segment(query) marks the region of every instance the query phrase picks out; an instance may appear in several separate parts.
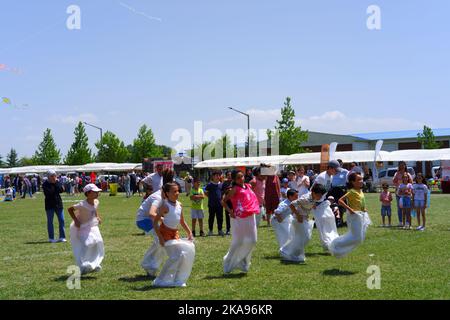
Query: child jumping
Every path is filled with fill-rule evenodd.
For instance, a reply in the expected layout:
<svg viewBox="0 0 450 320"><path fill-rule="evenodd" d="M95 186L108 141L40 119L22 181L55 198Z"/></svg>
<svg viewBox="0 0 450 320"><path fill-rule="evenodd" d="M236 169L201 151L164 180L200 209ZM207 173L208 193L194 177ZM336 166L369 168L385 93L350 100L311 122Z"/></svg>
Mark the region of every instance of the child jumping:
<svg viewBox="0 0 450 320"><path fill-rule="evenodd" d="M278 207L275 211L272 217L272 225L275 231L280 250L286 243L290 238L291 224L293 220L292 213L290 206L292 202L298 199L298 191L290 189L287 193L287 199L280 203Z"/></svg>
<svg viewBox="0 0 450 320"><path fill-rule="evenodd" d="M193 243L193 235L183 216L183 209L181 204L178 200L181 188L175 183L167 183L163 188L163 192L166 199L160 208L154 222L154 228L159 240L160 245L165 249L169 258L166 262L160 274L153 282L153 286L158 287L186 287L186 283L191 273L195 255L195 247ZM180 240L178 228L180 224L188 235L188 241Z"/></svg>
<svg viewBox="0 0 450 320"><path fill-rule="evenodd" d="M389 221L388 227L392 227L391 215L392 217L392 211L391 206L393 199L393 197L389 190L389 185L385 183L382 185L383 191L380 195L380 201L382 205L381 211L382 221L382 227L386 227L386 217L388 217L388 223Z"/></svg>
<svg viewBox="0 0 450 320"><path fill-rule="evenodd" d="M199 224L200 234L200 238L205 236L203 229L204 209L203 204L203 200L205 197L203 189L200 186L201 180L197 177L193 179L193 186L190 192L191 207L192 229L192 233L195 238L196 236L196 229L197 219Z"/></svg>
<svg viewBox="0 0 450 320"><path fill-rule="evenodd" d="M349 227L349 232L346 234L335 239L330 246L330 250L333 255L338 258L342 258L346 256L364 241L367 229L371 222L366 210L366 203L364 194L362 190L363 186L363 177L358 173L354 172L349 175L348 180L348 193L343 196L339 201L340 205L346 208L349 213L347 220Z"/></svg>
<svg viewBox="0 0 450 320"><path fill-rule="evenodd" d="M102 269L101 264L104 258L104 243L98 225L101 224L101 219L98 213L98 208L99 202L98 198L99 194L102 190L98 188L95 184L89 184L84 187L83 191L87 199L69 208L68 211L73 220L70 229L70 238L76 262L79 267L82 275L92 272L97 272Z"/></svg>
<svg viewBox="0 0 450 320"><path fill-rule="evenodd" d="M424 182L424 177L420 172L416 178L416 182L413 186L413 201L415 210L417 214L418 226L416 230L421 231L425 231L426 223L426 214L425 216L428 200L428 192L429 190L427 186ZM421 217L422 219L422 225L421 222Z"/></svg>

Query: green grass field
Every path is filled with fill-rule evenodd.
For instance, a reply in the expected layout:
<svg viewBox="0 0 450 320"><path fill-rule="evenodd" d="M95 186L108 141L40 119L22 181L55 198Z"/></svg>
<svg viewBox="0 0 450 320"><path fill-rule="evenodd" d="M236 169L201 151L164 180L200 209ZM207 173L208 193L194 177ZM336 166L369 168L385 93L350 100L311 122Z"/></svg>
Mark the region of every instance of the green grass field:
<svg viewBox="0 0 450 320"><path fill-rule="evenodd" d="M255 299L259 300L276 299L389 299L450 299L450 196L432 195L432 207L429 211L427 232L419 232L380 228L379 205L376 195L368 194L368 207L374 224L369 229L366 242L343 261L324 254L319 242L317 230L313 232L313 240L307 248L307 263L303 265L287 264L280 261L274 231L264 226L258 230L258 243L253 255L251 271L246 275L237 274L227 277L223 276L222 261L231 241L230 237L196 238L196 259L187 288L175 289L155 289L151 287L151 281L140 267L140 263L151 241L151 237L144 237L135 226L135 213L141 198L126 199L121 195L112 198L104 194L100 198L100 213L103 217L102 234L104 238L106 254L102 272L83 277L80 290L70 290L66 287L67 267L74 264L70 243L47 244L46 222L42 196L38 195L36 199L17 200L13 203L0 202L0 299ZM381 290L369 290L366 283L369 276L367 270L370 265L377 265L381 271ZM66 209L77 199L64 197ZM66 210L66 229L68 237L70 220ZM189 211L187 199L183 198L187 218ZM397 222L396 213L392 221ZM347 231L340 228L340 233Z"/></svg>

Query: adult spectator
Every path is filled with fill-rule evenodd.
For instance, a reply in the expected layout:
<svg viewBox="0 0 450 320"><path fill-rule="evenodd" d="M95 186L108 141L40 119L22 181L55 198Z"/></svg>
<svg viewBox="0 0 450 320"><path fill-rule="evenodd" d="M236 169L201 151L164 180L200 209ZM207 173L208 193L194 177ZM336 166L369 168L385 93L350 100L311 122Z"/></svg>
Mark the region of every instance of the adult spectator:
<svg viewBox="0 0 450 320"><path fill-rule="evenodd" d="M123 176L123 184L125 191L127 199L128 198L130 198L132 194L131 191L131 178L129 174L127 173L126 172Z"/></svg>
<svg viewBox="0 0 450 320"><path fill-rule="evenodd" d="M338 159L340 166L336 171L337 171L335 175L333 175L332 182L332 186L328 196L333 196L337 203L347 192L347 184L349 172L347 169L343 168L343 161L340 159ZM336 223L338 227L345 226L344 220L345 208L341 206L338 206L340 214L340 217L336 219Z"/></svg>
<svg viewBox="0 0 450 320"><path fill-rule="evenodd" d="M223 226L223 217L222 194L222 186L220 181L222 174L220 171L214 171L212 174L211 181L205 188L205 194L208 198L208 202L209 216L208 221L209 227L209 231L208 235L211 236L213 235L214 221L217 217L218 233L219 237L225 235L222 230Z"/></svg>
<svg viewBox="0 0 450 320"><path fill-rule="evenodd" d="M132 195L134 195L138 190L138 182L137 180L138 178L135 172L133 171L129 174L130 178L130 184Z"/></svg>
<svg viewBox="0 0 450 320"><path fill-rule="evenodd" d="M162 188L163 184L163 165L159 163L156 167L156 172L148 175L147 177L143 179L144 185L146 186L147 194L150 189L150 193L153 193L158 191Z"/></svg>
<svg viewBox="0 0 450 320"><path fill-rule="evenodd" d="M300 166L297 170L297 174L296 181L297 188L296 189L300 198L303 195L308 193L310 185L310 181L309 177L305 174L305 170L304 166Z"/></svg>
<svg viewBox="0 0 450 320"><path fill-rule="evenodd" d="M372 171L368 166L364 166L364 176L363 180L364 184L364 192L372 192L373 190L373 182Z"/></svg>
<svg viewBox="0 0 450 320"><path fill-rule="evenodd" d="M27 193L31 198L33 197L32 192L32 185L30 180L26 176L23 178L23 182L22 199L25 199Z"/></svg>
<svg viewBox="0 0 450 320"><path fill-rule="evenodd" d="M186 195L189 196L191 192L193 180L193 178L188 171L184 180L185 184L185 187Z"/></svg>
<svg viewBox="0 0 450 320"><path fill-rule="evenodd" d="M37 175L36 174L32 176L31 182L32 194L34 194L38 191L37 188L38 183L37 179Z"/></svg>
<svg viewBox="0 0 450 320"><path fill-rule="evenodd" d="M328 163L327 170L319 174L315 180L313 187L315 184L319 184L325 187L327 193L331 190L332 186L332 180L334 175L336 175L340 167L340 163L335 160L333 160ZM322 197L322 201L326 199L328 195L326 194Z"/></svg>
<svg viewBox="0 0 450 320"><path fill-rule="evenodd" d="M49 239L49 242L53 243L58 242L66 242L64 219L63 205L62 200L60 194L64 192L64 188L62 184L57 180L57 176L56 171L50 170L47 174L48 179L43 183L42 187L44 192L45 200L45 207L47 218L47 227ZM59 239L57 242L54 238L54 231L53 220L55 213L57 217L59 225Z"/></svg>
<svg viewBox="0 0 450 320"><path fill-rule="evenodd" d="M271 176L267 176L266 181L266 186L265 195L264 202L265 200L266 218L270 227L271 216L275 211L278 207L281 197L281 185L279 177L276 174Z"/></svg>
<svg viewBox="0 0 450 320"><path fill-rule="evenodd" d="M402 161L400 161L398 165L398 169L393 179L393 183L396 189L397 210L398 210L399 227L403 226L403 219L402 210L400 207L400 198L397 194L398 187L402 184L402 180L405 173L408 175L411 181L413 180L411 175L408 171L406 162Z"/></svg>

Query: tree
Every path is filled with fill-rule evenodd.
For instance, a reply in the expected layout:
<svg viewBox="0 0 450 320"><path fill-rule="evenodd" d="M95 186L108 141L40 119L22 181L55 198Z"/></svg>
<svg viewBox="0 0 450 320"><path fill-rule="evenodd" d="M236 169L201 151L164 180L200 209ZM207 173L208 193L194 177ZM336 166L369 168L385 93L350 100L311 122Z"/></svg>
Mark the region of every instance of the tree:
<svg viewBox="0 0 450 320"><path fill-rule="evenodd" d="M138 132L138 137L133 142L131 153L131 161L137 163L141 163L144 158L153 158L162 157L162 151L155 143L155 139L152 130L145 125L142 125Z"/></svg>
<svg viewBox="0 0 450 320"><path fill-rule="evenodd" d="M300 126L295 126L295 112L291 104L291 98L287 96L284 106L281 110L281 120L277 120L277 124L274 129L278 132L279 146L279 155L289 155L304 152L303 148L301 146L302 143L308 140L308 132L302 130ZM272 134L269 130L268 133L269 142L273 139Z"/></svg>
<svg viewBox="0 0 450 320"><path fill-rule="evenodd" d="M23 167L26 166L31 166L35 165L35 163L33 159L34 158L22 157L19 161L19 166Z"/></svg>
<svg viewBox="0 0 450 320"><path fill-rule="evenodd" d="M425 149L437 149L441 148L442 144L441 142L437 142L433 130L425 125L423 131L423 132L418 134L418 141L424 148Z"/></svg>
<svg viewBox="0 0 450 320"><path fill-rule="evenodd" d="M165 157L170 158L174 152L174 151L171 147L163 145L157 145L157 147L164 158Z"/></svg>
<svg viewBox="0 0 450 320"><path fill-rule="evenodd" d="M12 148L8 154L7 155L6 162L8 167L17 167L19 164L18 155L15 149Z"/></svg>
<svg viewBox="0 0 450 320"><path fill-rule="evenodd" d="M103 136L101 141L96 142L95 146L99 149L96 159L99 162L107 162L122 163L126 162L129 158L130 154L125 145L124 142L119 139L113 132L107 131Z"/></svg>
<svg viewBox="0 0 450 320"><path fill-rule="evenodd" d="M47 128L44 132L43 139L35 153L33 157L33 161L34 161L36 165L56 165L60 163L61 159L61 154L59 149L57 149L56 143L55 143L50 129Z"/></svg>
<svg viewBox="0 0 450 320"><path fill-rule="evenodd" d="M86 133L85 128L82 122L79 122L74 132L75 139L68 152L64 161L68 165L83 165L92 162L92 152L88 144L88 137Z"/></svg>
<svg viewBox="0 0 450 320"><path fill-rule="evenodd" d="M0 155L0 168L4 167L5 164L2 159L4 158L1 156L1 153Z"/></svg>

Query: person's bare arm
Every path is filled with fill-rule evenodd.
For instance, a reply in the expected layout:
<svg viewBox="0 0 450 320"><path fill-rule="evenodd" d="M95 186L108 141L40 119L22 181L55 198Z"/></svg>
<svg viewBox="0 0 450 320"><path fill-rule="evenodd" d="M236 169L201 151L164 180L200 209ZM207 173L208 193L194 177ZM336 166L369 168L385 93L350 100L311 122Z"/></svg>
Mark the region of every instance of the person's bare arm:
<svg viewBox="0 0 450 320"><path fill-rule="evenodd" d="M79 228L80 228L80 224L81 225L79 220L78 219L75 214L75 209L73 206L68 209L69 214L73 220L76 227Z"/></svg>
<svg viewBox="0 0 450 320"><path fill-rule="evenodd" d="M193 239L193 235L191 230L187 224L184 219L183 212L182 210L180 222L181 225L188 235L188 239L192 241Z"/></svg>
<svg viewBox="0 0 450 320"><path fill-rule="evenodd" d="M345 200L347 199L347 197L345 194L343 197L339 199L339 205L343 207L351 213L349 214L356 214L356 213L352 208L348 206Z"/></svg>
<svg viewBox="0 0 450 320"><path fill-rule="evenodd" d="M225 196L223 197L222 201L222 205L225 209L230 215L230 217L234 219L235 217L234 210L228 207L228 201L233 197L235 193L235 189L233 188L229 190L228 190Z"/></svg>
<svg viewBox="0 0 450 320"><path fill-rule="evenodd" d="M165 241L160 231L160 227L159 222L162 221L163 216L168 212L168 209L165 205L158 210L158 214L156 216L154 220L154 228L159 240L160 245L163 246L165 245Z"/></svg>

